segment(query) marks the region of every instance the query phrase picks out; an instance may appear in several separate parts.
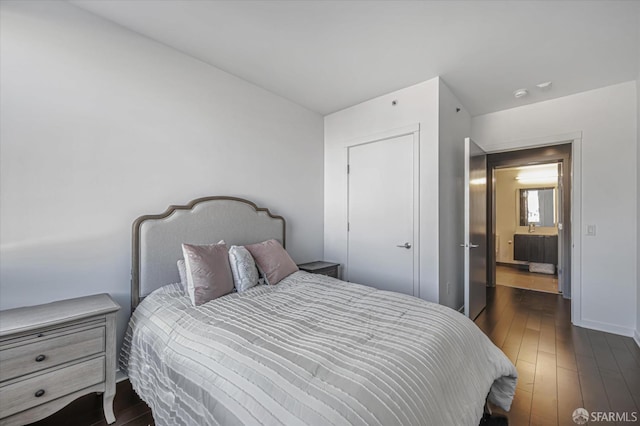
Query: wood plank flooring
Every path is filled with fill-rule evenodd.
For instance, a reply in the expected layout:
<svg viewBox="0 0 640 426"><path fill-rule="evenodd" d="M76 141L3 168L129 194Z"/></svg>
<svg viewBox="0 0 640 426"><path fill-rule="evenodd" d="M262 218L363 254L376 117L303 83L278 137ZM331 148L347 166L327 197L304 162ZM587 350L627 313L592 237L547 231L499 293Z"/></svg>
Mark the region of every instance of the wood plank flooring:
<svg viewBox="0 0 640 426"><path fill-rule="evenodd" d="M507 416L512 426L541 425L575 425L571 415L576 408L582 407L590 411L638 412L640 407L640 349L631 338L585 329L570 325L570 302L558 295L502 286L488 289L486 310L476 319L476 323L515 364L519 373L516 396L510 413L495 410ZM617 424L610 422L599 422L603 424Z"/></svg>
<svg viewBox="0 0 640 426"><path fill-rule="evenodd" d="M80 398L56 413L38 422L30 424L33 426L61 426L66 425L89 426L107 426L103 412L102 397L95 394L91 394ZM109 426L153 426L154 422L150 408L140 399L131 386L129 380L124 380L116 384L116 395L114 401L114 411L117 421Z"/></svg>
<svg viewBox="0 0 640 426"><path fill-rule="evenodd" d="M506 286L548 292L558 294L558 276L554 275L530 272L509 266L496 265L496 284Z"/></svg>
<svg viewBox="0 0 640 426"><path fill-rule="evenodd" d="M476 324L500 347L516 366L520 375L515 398L510 413L504 413L509 419L511 426L543 425L574 426L571 415L576 408L583 407L590 411L637 412L640 407L640 349L631 338L578 328L570 324L570 302L558 295L502 286L487 289L487 307L476 320ZM43 426L63 425L94 426L106 426L103 415L101 397L94 395L88 395L79 399L52 416L32 425ZM118 383L114 406L118 426L154 426L150 408L132 391L129 380ZM600 422L609 425L614 423Z"/></svg>

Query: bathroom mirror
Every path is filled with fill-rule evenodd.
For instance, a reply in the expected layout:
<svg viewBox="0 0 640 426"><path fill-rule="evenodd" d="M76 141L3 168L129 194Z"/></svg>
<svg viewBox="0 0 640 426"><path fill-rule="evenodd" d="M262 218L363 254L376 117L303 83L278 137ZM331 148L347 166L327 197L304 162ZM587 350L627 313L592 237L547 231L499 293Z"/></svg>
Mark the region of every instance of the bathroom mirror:
<svg viewBox="0 0 640 426"><path fill-rule="evenodd" d="M555 210L555 188L551 187L543 188L519 188L520 226L528 226L533 223L535 226L552 227L556 225Z"/></svg>

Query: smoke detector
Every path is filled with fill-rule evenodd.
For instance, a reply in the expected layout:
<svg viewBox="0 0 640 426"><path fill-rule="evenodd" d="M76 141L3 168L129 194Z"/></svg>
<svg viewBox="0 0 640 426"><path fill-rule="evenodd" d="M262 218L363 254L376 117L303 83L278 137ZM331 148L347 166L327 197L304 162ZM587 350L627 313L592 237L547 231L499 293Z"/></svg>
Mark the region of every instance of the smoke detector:
<svg viewBox="0 0 640 426"><path fill-rule="evenodd" d="M520 89L519 89L513 92L514 97L517 98L521 98L528 95L528 90L524 88Z"/></svg>

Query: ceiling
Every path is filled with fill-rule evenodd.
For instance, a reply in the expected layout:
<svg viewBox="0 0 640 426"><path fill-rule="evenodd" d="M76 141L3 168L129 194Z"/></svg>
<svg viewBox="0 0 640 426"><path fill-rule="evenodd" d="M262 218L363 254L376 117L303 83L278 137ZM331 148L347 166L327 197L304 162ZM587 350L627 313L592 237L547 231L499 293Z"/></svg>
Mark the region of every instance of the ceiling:
<svg viewBox="0 0 640 426"><path fill-rule="evenodd" d="M640 1L199 1L177 0L70 0L76 5L208 63L323 115L440 75L473 116L636 79L638 74L639 51ZM518 88L529 88L530 95L516 100L513 93ZM545 81L553 81L552 89L542 92L534 86Z"/></svg>

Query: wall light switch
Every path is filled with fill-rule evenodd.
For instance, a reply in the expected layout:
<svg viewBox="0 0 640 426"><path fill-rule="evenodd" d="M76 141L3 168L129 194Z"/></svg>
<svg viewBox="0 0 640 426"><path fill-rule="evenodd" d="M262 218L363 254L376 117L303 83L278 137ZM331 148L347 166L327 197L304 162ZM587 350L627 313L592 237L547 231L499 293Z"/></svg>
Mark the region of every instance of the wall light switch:
<svg viewBox="0 0 640 426"><path fill-rule="evenodd" d="M596 236L596 224L586 225L586 235L589 236Z"/></svg>

